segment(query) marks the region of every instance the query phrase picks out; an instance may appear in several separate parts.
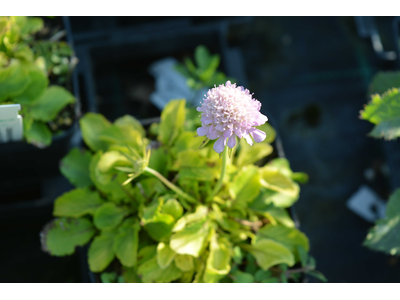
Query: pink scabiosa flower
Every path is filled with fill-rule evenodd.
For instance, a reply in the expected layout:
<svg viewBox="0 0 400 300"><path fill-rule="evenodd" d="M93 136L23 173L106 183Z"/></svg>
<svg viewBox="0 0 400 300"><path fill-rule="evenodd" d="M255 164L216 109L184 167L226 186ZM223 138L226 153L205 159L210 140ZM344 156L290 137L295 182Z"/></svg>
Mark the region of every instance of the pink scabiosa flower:
<svg viewBox="0 0 400 300"><path fill-rule="evenodd" d="M236 144L236 136L239 138L245 138L248 144L252 146L252 138L257 142L262 142L266 137L266 133L254 127L264 124L268 119L266 116L260 113L261 103L257 100L252 98L252 94L248 90L241 87L237 87L228 80L225 85L220 85L209 90L201 106L196 109L201 113L202 126L197 129L198 136L205 136L211 140L217 139L213 148L217 153L221 153L226 145L232 149Z"/></svg>

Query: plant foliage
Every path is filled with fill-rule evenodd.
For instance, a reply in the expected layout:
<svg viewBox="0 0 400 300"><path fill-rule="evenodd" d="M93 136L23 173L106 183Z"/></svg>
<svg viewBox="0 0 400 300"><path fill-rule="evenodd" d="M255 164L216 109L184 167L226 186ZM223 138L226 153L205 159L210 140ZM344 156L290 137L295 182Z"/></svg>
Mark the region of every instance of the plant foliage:
<svg viewBox="0 0 400 300"><path fill-rule="evenodd" d="M51 144L53 134L66 126L70 126L72 122L70 115L63 116L59 114L68 106L73 105L76 101L74 97L66 88L49 84L65 84L73 68L73 64L70 59L72 52L71 48L65 42L53 41L44 41L36 39L44 29L43 19L35 17L0 17L0 104L10 104L14 103L21 104L24 128L24 136L27 141L40 147L45 147Z"/></svg>
<svg viewBox="0 0 400 300"><path fill-rule="evenodd" d="M315 271L315 260L308 255L309 245L308 238L296 228L287 210L298 198L299 186L294 179L299 178L304 181L304 174L292 172L287 159L277 158L265 163L273 148L266 142L262 142L258 155L252 152L242 144L231 154L222 188L212 199L208 198L220 175L221 161L218 155L212 148L212 141L200 149L203 140L193 130L192 112L185 108L185 100L172 100L163 110L160 123L152 125L147 133L137 120L130 116L124 116L111 123L100 114L88 113L80 121L83 138L89 150L73 149L62 161L62 172L76 188L56 199L53 213L57 218L42 234L43 248L53 255L70 255L74 247L89 243L88 260L90 271L101 273L102 282L278 282L299 281L303 272L325 280L322 274ZM266 139L271 143L275 133L270 125L262 125L273 136Z"/></svg>

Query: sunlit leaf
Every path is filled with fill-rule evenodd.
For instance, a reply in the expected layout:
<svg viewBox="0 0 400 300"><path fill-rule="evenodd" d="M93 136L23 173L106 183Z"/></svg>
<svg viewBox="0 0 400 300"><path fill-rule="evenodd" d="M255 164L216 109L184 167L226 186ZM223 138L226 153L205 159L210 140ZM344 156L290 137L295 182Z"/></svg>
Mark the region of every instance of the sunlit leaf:
<svg viewBox="0 0 400 300"><path fill-rule="evenodd" d="M90 178L90 174L89 169L90 163L92 156L90 152L83 149L74 148L60 161L60 170L63 175L73 184L78 188L89 187L93 184Z"/></svg>

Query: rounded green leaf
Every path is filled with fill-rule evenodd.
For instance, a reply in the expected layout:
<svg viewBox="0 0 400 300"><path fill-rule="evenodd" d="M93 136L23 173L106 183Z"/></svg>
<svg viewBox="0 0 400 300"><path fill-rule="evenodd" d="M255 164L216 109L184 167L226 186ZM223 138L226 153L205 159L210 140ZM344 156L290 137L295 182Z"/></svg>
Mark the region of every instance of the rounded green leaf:
<svg viewBox="0 0 400 300"><path fill-rule="evenodd" d="M169 245L162 242L160 242L157 247L157 262L161 269L164 269L168 267L174 259L176 255L176 254L169 246Z"/></svg>
<svg viewBox="0 0 400 300"><path fill-rule="evenodd" d="M258 264L263 270L267 270L271 267L275 265L283 263L289 266L293 266L295 262L294 256L288 248L281 244L270 239L258 239L254 245L242 245L241 247L245 250L252 254L255 258Z"/></svg>
<svg viewBox="0 0 400 300"><path fill-rule="evenodd" d="M102 155L97 165L98 169L102 172L105 173L118 166L131 166L132 164L127 158L118 151L108 151Z"/></svg>
<svg viewBox="0 0 400 300"><path fill-rule="evenodd" d="M94 223L96 227L103 230L104 229L111 229L115 227L119 224L120 224L124 217L127 213L127 211L122 209L122 208L116 206L114 203L108 202L97 208L94 214Z"/></svg>
<svg viewBox="0 0 400 300"><path fill-rule="evenodd" d="M36 99L30 104L29 108L32 115L34 119L46 122L53 120L59 113L63 108L70 104L75 102L75 98L69 91L64 88L60 86L50 86Z"/></svg>
<svg viewBox="0 0 400 300"><path fill-rule="evenodd" d="M194 269L194 261L193 256L187 255L176 255L174 259L175 264L181 271L186 272L190 271Z"/></svg>
<svg viewBox="0 0 400 300"><path fill-rule="evenodd" d="M46 124L41 122L33 121L29 128L24 127L24 137L26 138L27 142L35 145L39 147L40 148L45 148L45 147L50 145L52 141L52 134L50 130Z"/></svg>
<svg viewBox="0 0 400 300"><path fill-rule="evenodd" d="M78 218L86 214L93 214L96 210L98 208L106 202L101 199L97 191L92 191L87 188L83 189L76 189L65 193L61 196L56 199L54 205L53 215L61 217L71 217Z"/></svg>
<svg viewBox="0 0 400 300"><path fill-rule="evenodd" d="M276 167L268 165L259 169L260 173L260 178L261 185L267 188L281 193L288 196L293 197L297 197L299 193L300 189L298 185L289 177L285 175Z"/></svg>
<svg viewBox="0 0 400 300"><path fill-rule="evenodd" d="M130 219L125 220L119 229L119 232L116 236L114 242L114 251L121 264L127 267L132 267L136 265L137 259L137 255L139 242L139 238L138 234L140 229L139 223L132 218L128 218Z"/></svg>
<svg viewBox="0 0 400 300"><path fill-rule="evenodd" d="M168 214L174 217L175 220L177 220L182 216L183 212L183 208L181 204L175 199L168 199L164 204L161 212L165 214Z"/></svg>
<svg viewBox="0 0 400 300"><path fill-rule="evenodd" d="M115 258L114 249L114 240L116 232L104 232L99 236L95 237L90 246L88 252L88 259L89 267L92 272L102 272L111 262Z"/></svg>
<svg viewBox="0 0 400 300"><path fill-rule="evenodd" d="M84 218L76 219L59 218L46 225L41 234L42 240L42 246L44 250L56 256L63 256L73 254L76 247L85 245L92 237L95 234L96 230L92 223L87 219Z"/></svg>
<svg viewBox="0 0 400 300"><path fill-rule="evenodd" d="M4 68L0 68L0 102L16 96L22 93L27 86L28 86L30 82L30 78L27 73L27 71L21 64L18 60L13 60L8 67Z"/></svg>
<svg viewBox="0 0 400 300"><path fill-rule="evenodd" d="M92 113L86 113L79 121L84 142L89 146L91 150L96 151L100 150L105 151L107 150L109 144L99 139L100 134L107 128L111 126L111 124L105 117L100 114Z"/></svg>
<svg viewBox="0 0 400 300"><path fill-rule="evenodd" d="M61 160L60 166L60 170L63 175L74 185L79 188L88 187L93 185L90 175L89 167L92 156L90 152L86 150L74 148Z"/></svg>

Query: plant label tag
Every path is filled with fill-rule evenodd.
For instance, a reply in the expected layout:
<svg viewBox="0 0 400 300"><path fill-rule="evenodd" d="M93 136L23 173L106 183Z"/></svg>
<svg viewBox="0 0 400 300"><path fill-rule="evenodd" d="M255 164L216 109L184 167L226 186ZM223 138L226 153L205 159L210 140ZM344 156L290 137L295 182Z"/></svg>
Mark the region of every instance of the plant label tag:
<svg viewBox="0 0 400 300"><path fill-rule="evenodd" d="M385 218L386 204L372 189L365 185L362 185L357 192L352 195L347 202L346 205L350 210L365 220L373 223L378 219Z"/></svg>
<svg viewBox="0 0 400 300"><path fill-rule="evenodd" d="M7 104L5 105L0 105L0 143L6 143L10 141L21 141L23 138L23 128L22 117L18 113L21 109L21 104Z"/></svg>

